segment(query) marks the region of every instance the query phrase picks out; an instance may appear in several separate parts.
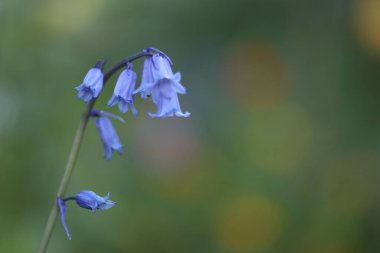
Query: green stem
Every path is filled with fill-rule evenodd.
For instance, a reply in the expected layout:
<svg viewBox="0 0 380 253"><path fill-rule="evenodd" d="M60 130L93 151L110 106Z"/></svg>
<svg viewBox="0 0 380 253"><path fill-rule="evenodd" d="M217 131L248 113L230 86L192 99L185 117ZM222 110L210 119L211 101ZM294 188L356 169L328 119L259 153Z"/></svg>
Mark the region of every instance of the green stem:
<svg viewBox="0 0 380 253"><path fill-rule="evenodd" d="M67 189L78 155L88 121L90 114L90 112L94 105L95 100L94 100L88 104L83 114L76 132L71 151L68 159L64 174L61 181L57 194L58 197L62 197L65 193ZM55 200L50 213L40 245L39 250L38 248L38 253L42 253L46 252L49 240L51 236L58 213L58 206Z"/></svg>
<svg viewBox="0 0 380 253"><path fill-rule="evenodd" d="M73 143L66 166L64 174L61 180L59 188L57 192L57 197L63 197L66 192L69 183L80 149L81 144L84 136L85 131L90 115L91 111L95 105L96 99L93 99L86 107L83 113L78 127L75 136ZM50 212L46 226L37 253L45 253L55 224L56 219L58 215L58 208L57 204L55 200ZM109 78L128 63L138 59L145 56L152 56L151 53L142 51L142 52L136 54L131 57L120 62L116 65L110 68L105 74L103 80L103 85L105 85Z"/></svg>

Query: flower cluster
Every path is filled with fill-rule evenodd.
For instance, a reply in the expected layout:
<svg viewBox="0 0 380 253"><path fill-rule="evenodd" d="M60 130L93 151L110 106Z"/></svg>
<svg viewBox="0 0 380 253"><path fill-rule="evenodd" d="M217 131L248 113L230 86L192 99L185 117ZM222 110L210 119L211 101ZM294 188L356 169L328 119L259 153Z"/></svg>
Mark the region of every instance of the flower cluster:
<svg viewBox="0 0 380 253"><path fill-rule="evenodd" d="M145 57L142 74L141 81L139 88L135 89L137 79L137 75L133 70L132 60L128 60L124 62L125 68L118 77L112 96L107 103L109 107L117 105L121 113L125 113L130 109L133 115L137 116L138 113L134 105L134 98L136 94L140 94L142 99L146 100L151 97L153 102L157 107L156 113L147 112L152 118L165 117L186 117L190 116L190 112L182 112L179 102L178 94L186 94L186 88L180 83L182 74L173 72L171 67L172 63L169 57L160 50L152 48L148 48L143 50L140 54ZM110 116L120 120L120 117L114 115L103 111L93 110L91 114L104 146L104 158L110 159L114 150L121 154L123 150L123 146L120 142L119 138L109 118ZM104 75L102 70L106 64L99 61L94 68L91 68L85 77L83 83L76 88L78 92L77 97L84 100L86 104L97 98L103 87ZM133 60L138 58L136 56Z"/></svg>
<svg viewBox="0 0 380 253"><path fill-rule="evenodd" d="M141 93L141 98L146 99L151 96L153 101L157 106L157 111L155 114L149 113L150 116L154 118L159 117L170 117L175 116L182 117L186 117L190 116L190 113L181 111L177 94L186 94L186 90L180 83L181 76L179 72L173 75L169 60L166 56L157 53L152 56L145 59L144 64L141 84L139 88L133 92L134 94Z"/></svg>
<svg viewBox="0 0 380 253"><path fill-rule="evenodd" d="M60 212L62 224L65 230L69 240L71 240L71 236L67 226L65 217L66 213L67 201L71 200L75 200L78 206L87 209L91 210L94 214L96 210L105 210L109 209L115 205L115 202L109 200L109 193L104 197L98 196L95 192L88 190L82 190L74 196L71 196L64 198L57 197L57 202Z"/></svg>
<svg viewBox="0 0 380 253"><path fill-rule="evenodd" d="M146 48L137 54L110 69L106 74L103 74L105 62L98 61L95 66L88 71L82 83L76 87L78 99L83 99L86 104L89 104L89 114L85 115L92 118L104 147L104 157L109 160L115 150L121 155L124 147L121 143L118 135L112 124L111 119L115 119L124 122L122 118L116 115L100 110L92 109L95 101L103 89L104 83L113 74L121 68L125 68L120 74L118 78L112 95L107 104L110 107L117 105L120 112L125 114L129 109L135 117L138 113L134 105L134 98L138 93L144 101L151 97L152 102L158 107L155 113L148 113L152 118L165 117L186 117L190 116L190 112L182 112L179 102L178 94L186 94L186 89L182 86L180 73L173 73L171 68L172 62L168 56L158 49L152 48ZM66 209L68 200L75 200L80 207L91 210L93 213L97 210L105 210L110 208L115 205L115 202L109 200L109 192L104 198L99 196L94 191L82 190L77 195L64 198L58 197L57 202L61 217L61 221L69 239L71 238L66 222ZM135 89L137 76L133 69L132 61L139 59L145 57L142 74L141 81L139 88Z"/></svg>
<svg viewBox="0 0 380 253"><path fill-rule="evenodd" d="M112 96L107 105L111 107L117 104L121 113L126 113L130 108L134 116L138 115L134 103L134 96L140 92L141 98L145 99L152 97L153 104L157 105L157 113L148 113L152 118L163 117L187 117L191 114L187 112L182 112L178 98L178 94L186 94L186 90L181 83L181 74L178 72L174 74L171 68L171 62L170 58L160 51L155 49L155 52L149 54L145 57L140 87L135 90L137 76L133 69L132 65L128 60L125 64L125 68L121 73L117 80L115 88ZM101 63L99 61L94 68L90 69L81 85L76 88L78 92L77 97L88 103L93 99L97 98L103 86L103 80L104 76L100 67ZM143 50L150 53L151 48Z"/></svg>

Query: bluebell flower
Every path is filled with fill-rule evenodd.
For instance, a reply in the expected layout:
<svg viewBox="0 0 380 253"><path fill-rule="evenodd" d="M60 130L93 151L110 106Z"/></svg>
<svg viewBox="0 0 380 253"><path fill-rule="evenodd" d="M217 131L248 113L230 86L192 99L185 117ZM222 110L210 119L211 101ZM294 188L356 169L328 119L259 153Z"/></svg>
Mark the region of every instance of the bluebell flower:
<svg viewBox="0 0 380 253"><path fill-rule="evenodd" d="M110 193L106 193L108 194L104 197L99 197L95 192L88 190L81 190L76 196L76 202L79 206L83 208L92 210L93 214L96 210L105 210L109 209L115 205L115 202L109 200L109 197Z"/></svg>
<svg viewBox="0 0 380 253"><path fill-rule="evenodd" d="M129 65L125 70L123 70L117 80L114 92L111 98L108 102L108 106L113 106L116 104L118 104L121 113L125 113L130 108L132 112L136 117L137 111L134 106L133 99L133 92L135 88L136 80L136 74Z"/></svg>
<svg viewBox="0 0 380 253"><path fill-rule="evenodd" d="M98 130L101 140L104 146L104 156L107 160L111 158L114 150L116 150L122 156L124 146L122 145L116 132L111 122L108 117L114 118L124 122L121 118L117 116L110 113L104 112L105 111L91 110L91 116L93 117L95 125Z"/></svg>
<svg viewBox="0 0 380 253"><path fill-rule="evenodd" d="M183 117L187 117L191 114L187 112L183 113L181 110L178 98L178 94L186 94L186 90L180 82L181 74L178 72L174 74L171 68L169 59L161 54L156 54L145 59L142 77L142 81L140 86L134 93L141 93L142 98L152 97L153 102L157 105L157 111L155 114L149 113L150 116L154 118L159 117L170 117L174 116Z"/></svg>
<svg viewBox="0 0 380 253"><path fill-rule="evenodd" d="M94 214L96 210L106 210L112 208L116 203L110 200L109 199L109 193L104 197L98 196L95 192L88 190L82 190L74 196L71 196L64 198L57 197L57 203L59 208L61 219L62 224L69 239L71 241L71 236L68 228L66 224L66 218L65 220L66 213L67 201L71 200L75 200L78 205L83 208L91 210Z"/></svg>
<svg viewBox="0 0 380 253"><path fill-rule="evenodd" d="M152 97L153 101L156 101L157 105L157 113L148 113L152 118L163 117L170 117L174 116L181 117L186 117L191 116L189 112L182 113L179 102L177 93L184 94L179 92L172 83L172 80L168 79L163 79L158 83L152 92Z"/></svg>
<svg viewBox="0 0 380 253"><path fill-rule="evenodd" d="M98 96L101 91L103 87L103 74L101 68L101 61L98 61L94 68L91 68L86 75L84 79L83 83L75 88L78 92L77 97L78 99L82 99L87 103L91 101L94 98L98 97Z"/></svg>

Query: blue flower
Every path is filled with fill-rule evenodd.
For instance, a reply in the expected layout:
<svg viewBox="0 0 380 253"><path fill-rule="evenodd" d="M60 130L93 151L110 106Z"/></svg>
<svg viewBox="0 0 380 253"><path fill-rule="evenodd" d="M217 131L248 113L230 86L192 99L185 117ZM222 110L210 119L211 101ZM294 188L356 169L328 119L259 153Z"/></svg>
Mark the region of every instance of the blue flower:
<svg viewBox="0 0 380 253"><path fill-rule="evenodd" d="M69 230L67 226L65 217L66 213L67 201L71 200L75 200L78 205L83 208L92 210L93 214L97 210L105 210L109 209L115 205L115 202L109 200L109 192L104 198L99 196L95 192L88 190L81 190L77 195L73 196L69 196L65 198L57 197L57 203L59 208L61 219L62 224L70 241L71 237Z"/></svg>
<svg viewBox="0 0 380 253"><path fill-rule="evenodd" d="M109 209L115 205L115 202L109 200L109 197L110 193L107 193L107 194L104 198L99 196L94 192L89 190L81 190L76 196L76 202L79 206L83 208L92 210L93 214L97 210L105 210Z"/></svg>
<svg viewBox="0 0 380 253"><path fill-rule="evenodd" d="M83 83L75 88L78 92L77 97L78 99L82 99L87 103L91 101L91 99L96 98L99 94L101 91L103 87L103 74L101 68L100 70L101 61L98 61L94 68L91 68L86 75L84 79Z"/></svg>
<svg viewBox="0 0 380 253"><path fill-rule="evenodd" d="M111 158L114 150L116 150L122 156L124 146L122 145L116 132L111 122L108 117L114 118L124 122L123 119L117 116L110 113L104 112L105 111L91 110L91 116L93 117L95 125L98 130L101 140L104 146L104 156L107 160Z"/></svg>
<svg viewBox="0 0 380 253"><path fill-rule="evenodd" d="M158 82L158 83L152 92L152 100L157 102L157 113L148 113L152 118L163 117L170 117L174 116L181 117L186 117L191 116L189 112L182 113L179 102L177 93L184 94L179 91L173 83L174 81L170 79L164 79Z"/></svg>
<svg viewBox="0 0 380 253"><path fill-rule="evenodd" d="M123 70L117 80L113 95L109 101L108 100L108 105L109 107L113 106L118 103L119 109L121 113L125 113L130 107L132 112L135 116L137 115L137 111L134 106L133 102L133 98L132 94L135 87L136 81L136 73L132 70L131 66L129 66L124 70Z"/></svg>
<svg viewBox="0 0 380 253"><path fill-rule="evenodd" d="M142 77L142 81L140 87L133 93L135 94L139 92L141 93L142 98L152 97L153 102L157 105L157 111L155 114L149 113L150 116L154 118L159 117L170 117L174 116L183 117L187 117L191 114L187 112L183 113L181 110L178 98L178 94L186 94L186 90L180 82L181 76L179 72L174 74L171 68L169 59L160 54L156 54L145 59Z"/></svg>

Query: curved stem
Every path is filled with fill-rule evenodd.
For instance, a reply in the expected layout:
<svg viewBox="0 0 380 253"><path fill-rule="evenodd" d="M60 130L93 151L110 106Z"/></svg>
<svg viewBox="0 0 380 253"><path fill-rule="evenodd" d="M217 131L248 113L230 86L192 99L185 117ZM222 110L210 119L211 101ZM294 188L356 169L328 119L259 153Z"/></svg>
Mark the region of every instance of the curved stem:
<svg viewBox="0 0 380 253"><path fill-rule="evenodd" d="M59 188L57 192L57 197L63 197L67 189L80 149L83 138L90 115L92 109L93 109L97 99L95 98L88 103L83 113L76 132L71 150L68 159L65 169L64 174L61 180ZM53 230L56 219L58 215L58 206L55 200L53 206L51 209L42 239L39 246L38 253L45 253ZM109 69L104 75L103 80L103 87L110 78L114 74L123 67L124 67L126 63L131 62L145 56L152 56L152 54L147 52L143 51L134 55L129 58L123 60L114 66Z"/></svg>
<svg viewBox="0 0 380 253"><path fill-rule="evenodd" d="M62 201L75 200L77 199L76 195L69 195L71 196L67 196L63 198L62 197Z"/></svg>

